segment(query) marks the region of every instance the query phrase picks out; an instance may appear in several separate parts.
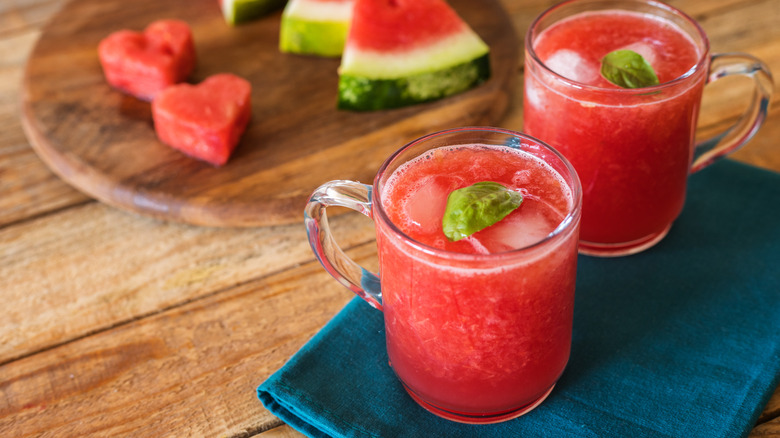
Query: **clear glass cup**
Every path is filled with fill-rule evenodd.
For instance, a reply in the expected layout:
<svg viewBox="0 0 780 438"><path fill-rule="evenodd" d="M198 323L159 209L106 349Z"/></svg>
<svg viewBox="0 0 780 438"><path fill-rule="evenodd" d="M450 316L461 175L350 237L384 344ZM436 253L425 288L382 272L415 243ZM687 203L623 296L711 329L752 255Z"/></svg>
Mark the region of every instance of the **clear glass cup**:
<svg viewBox="0 0 780 438"><path fill-rule="evenodd" d="M599 256L620 256L640 252L654 245L664 237L683 208L688 175L741 147L754 135L765 119L773 88L771 73L764 63L749 55L741 53L711 54L707 37L699 25L684 13L664 3L646 0L570 0L552 7L540 15L529 28L525 42L524 132L550 144L566 156L578 172L584 192L580 253ZM572 53L587 49L578 40L594 45L601 33L616 30L617 20L589 30L584 38L568 37L561 48L573 47L570 54L560 49L543 60L538 52L543 37L553 46L545 31L567 20L574 20L582 14L615 10L641 14L654 20L661 20L679 29L698 53L698 60L684 74L655 86L633 89L594 85L592 71L599 77L598 66L594 69ZM694 139L704 85L728 76L745 76L753 80L752 101L740 119L727 131L697 144ZM647 56L661 58L661 50L649 49L657 35L649 34L633 48ZM553 70L545 61L561 72L566 68L566 77ZM661 48L670 50L671 44Z"/></svg>
<svg viewBox="0 0 780 438"><path fill-rule="evenodd" d="M568 361L571 342L581 190L576 173L564 157L542 142L523 134L495 128L472 127L447 130L422 137L402 147L381 166L372 186L350 181L332 181L322 185L312 195L305 209L305 222L312 249L326 270L335 278L384 313L387 349L392 368L412 398L428 410L444 418L465 423L493 423L517 417L533 409L549 395ZM415 240L390 220L385 197L388 180L399 167L434 150L458 145L477 145L481 148L520 150L536 161L544 162L566 194L565 211L557 212L560 222L550 232L516 249L498 253L472 254L444 250ZM376 231L380 270L378 277L357 264L345 255L334 240L328 226L326 209L331 206L349 207L373 219ZM507 167L513 172L525 171Z"/></svg>

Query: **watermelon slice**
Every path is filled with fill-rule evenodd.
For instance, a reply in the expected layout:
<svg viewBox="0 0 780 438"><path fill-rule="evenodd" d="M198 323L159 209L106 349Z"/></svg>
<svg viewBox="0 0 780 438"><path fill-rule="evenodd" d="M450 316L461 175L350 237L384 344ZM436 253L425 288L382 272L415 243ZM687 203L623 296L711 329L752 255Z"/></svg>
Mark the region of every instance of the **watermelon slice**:
<svg viewBox="0 0 780 438"><path fill-rule="evenodd" d="M316 55L328 57L337 57L342 54L352 15L352 7L355 0L290 0L284 10L281 23L279 48L283 52Z"/></svg>
<svg viewBox="0 0 780 438"><path fill-rule="evenodd" d="M195 52L192 34L188 24L178 20L162 20L150 23L142 33L128 30L114 32L100 42L98 48L99 58L108 83L118 89L146 101L152 100L157 93L169 86L186 80L195 66Z"/></svg>
<svg viewBox="0 0 780 438"><path fill-rule="evenodd" d="M353 18L339 69L338 107L343 109L366 110L394 108L442 98L467 90L487 80L490 75L489 48L482 40L457 14L444 0L356 0L353 11Z"/></svg>
<svg viewBox="0 0 780 438"><path fill-rule="evenodd" d="M286 0L219 0L220 7L222 11L224 19L229 25L233 26L257 19L283 6Z"/></svg>
<svg viewBox="0 0 780 438"><path fill-rule="evenodd" d="M156 134L162 142L191 156L218 166L225 164L244 132L251 116L251 84L244 79L228 73L214 75L197 85L181 84L170 87L159 93L152 103L152 113Z"/></svg>

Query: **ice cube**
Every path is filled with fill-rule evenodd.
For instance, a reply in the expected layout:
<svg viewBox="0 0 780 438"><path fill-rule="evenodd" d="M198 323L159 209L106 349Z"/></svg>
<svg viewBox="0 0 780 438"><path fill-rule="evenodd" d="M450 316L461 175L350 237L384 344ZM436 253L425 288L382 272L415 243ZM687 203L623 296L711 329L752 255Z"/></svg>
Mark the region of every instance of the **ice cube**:
<svg viewBox="0 0 780 438"><path fill-rule="evenodd" d="M474 240L478 240L490 253L504 252L529 246L545 238L555 227L543 213L532 208L526 209L521 208L497 223L471 236Z"/></svg>
<svg viewBox="0 0 780 438"><path fill-rule="evenodd" d="M434 176L430 176L420 180L416 185L416 189L408 198L405 203L404 208L407 218L419 229L425 233L434 233L440 228L443 215L446 208L447 196L449 192L449 185L438 177Z"/></svg>
<svg viewBox="0 0 780 438"><path fill-rule="evenodd" d="M658 57L655 50L652 45L642 42L636 42L622 48L618 50L630 50L635 52L642 56L652 67L655 63Z"/></svg>
<svg viewBox="0 0 780 438"><path fill-rule="evenodd" d="M531 105L535 107L541 107L542 101L541 94L536 85L536 80L534 79L532 80L527 80L525 84L524 99Z"/></svg>
<svg viewBox="0 0 780 438"><path fill-rule="evenodd" d="M563 77L582 83L593 83L599 79L600 75L599 70L599 66L594 63L587 60L575 51L563 49L555 52L545 61L546 66Z"/></svg>
<svg viewBox="0 0 780 438"><path fill-rule="evenodd" d="M531 171L527 169L523 169L515 172L515 173L512 179L512 186L517 187L523 187L527 185L532 182L531 177Z"/></svg>
<svg viewBox="0 0 780 438"><path fill-rule="evenodd" d="M475 254L487 254L506 251L507 250L495 251L490 248L486 247L475 235L471 235L466 237L461 240L470 245L473 249Z"/></svg>

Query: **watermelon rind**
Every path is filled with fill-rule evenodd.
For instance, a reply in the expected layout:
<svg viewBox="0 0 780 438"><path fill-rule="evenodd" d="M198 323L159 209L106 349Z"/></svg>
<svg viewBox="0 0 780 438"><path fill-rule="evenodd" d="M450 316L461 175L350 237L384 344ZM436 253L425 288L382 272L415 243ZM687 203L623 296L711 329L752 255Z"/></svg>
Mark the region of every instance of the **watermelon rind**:
<svg viewBox="0 0 780 438"><path fill-rule="evenodd" d="M352 0L337 2L324 2L313 0L289 0L282 15L280 30L279 48L282 52L307 55L314 55L326 57L337 57L342 54L344 47L352 15Z"/></svg>
<svg viewBox="0 0 780 438"><path fill-rule="evenodd" d="M254 20L282 7L287 0L222 0L221 6L224 19L229 25L234 26Z"/></svg>
<svg viewBox="0 0 780 438"><path fill-rule="evenodd" d="M288 53L316 55L326 57L337 57L342 54L349 25L349 22L319 21L311 21L283 15L280 34L280 51Z"/></svg>
<svg viewBox="0 0 780 438"><path fill-rule="evenodd" d="M347 74L342 74L339 79L338 104L338 109L364 111L396 108L436 100L462 92L479 85L490 77L490 70L489 53L476 59L443 69L394 79L371 79L366 77Z"/></svg>
<svg viewBox="0 0 780 438"><path fill-rule="evenodd" d="M486 81L491 76L489 48L470 28L432 45L401 52L383 53L346 47L339 71L338 108L361 111L396 108L439 99L465 91Z"/></svg>

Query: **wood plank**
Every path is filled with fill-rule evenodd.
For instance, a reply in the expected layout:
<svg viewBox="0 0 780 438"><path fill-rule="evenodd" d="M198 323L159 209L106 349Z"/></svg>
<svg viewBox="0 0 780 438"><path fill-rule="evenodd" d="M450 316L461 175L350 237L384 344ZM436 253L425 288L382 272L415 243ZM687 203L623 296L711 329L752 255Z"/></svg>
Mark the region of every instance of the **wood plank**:
<svg viewBox="0 0 780 438"><path fill-rule="evenodd" d="M707 15L699 19L700 23L710 38L712 51L717 53L734 52L745 52L762 59L774 73L775 77L780 73L780 51L778 47L780 36L780 0L763 0L761 1L743 2L738 9L721 10L719 14ZM700 122L704 126L713 125L725 119L732 119L741 114L749 101L752 86L751 81L743 78L726 78L706 87ZM776 89L772 100L774 109L780 102L780 94Z"/></svg>
<svg viewBox="0 0 780 438"><path fill-rule="evenodd" d="M88 198L65 183L45 166L30 147L22 129L19 110L19 88L23 74L23 68L29 54L39 35L39 28L49 15L59 8L63 0L45 0L20 8L4 2L0 9L0 90L0 227L12 223L85 202Z"/></svg>
<svg viewBox="0 0 780 438"><path fill-rule="evenodd" d="M226 229L198 227L162 222L117 210L99 203L93 203L34 221L30 221L0 230L0 276L3 280L4 315L0 320L0 364L47 348L214 293L314 259L302 223L257 229ZM347 247L374 240L373 222L360 214L352 213L333 218L332 225L336 237Z"/></svg>
<svg viewBox="0 0 780 438"><path fill-rule="evenodd" d="M714 41L713 46L723 43L726 47L732 45L737 47L729 50L745 50L745 46L750 46L749 41L761 40L772 41L774 36L779 30L772 18L777 12L778 0L711 0L707 1L695 0L667 0L668 4L679 9L701 23L709 38ZM502 0L503 5L512 18L517 33L520 39L524 41L527 30L534 19L546 9L559 3L561 0L526 0L522 1ZM749 20L736 20L736 16L749 17ZM763 32L753 32L754 29L761 29ZM715 47L716 50L723 51L727 50ZM750 29L749 33L743 30ZM726 37L728 33L732 38ZM755 21L760 20L760 25Z"/></svg>
<svg viewBox="0 0 780 438"><path fill-rule="evenodd" d="M261 438L305 438L305 435L297 431L288 425L285 424L268 430L258 435Z"/></svg>
<svg viewBox="0 0 780 438"><path fill-rule="evenodd" d="M747 438L776 438L780 436L780 418L776 418L772 420L762 424L753 429Z"/></svg>
<svg viewBox="0 0 780 438"><path fill-rule="evenodd" d="M722 26L733 29L722 38L724 42L746 34L761 34L765 30L769 33L773 33L773 40L766 41L761 37L743 50L763 60L773 72L775 79L775 90L769 110L769 115L762 128L749 143L730 157L737 160L780 172L780 154L778 154L778 139L780 139L780 90L777 85L777 76L780 71L780 26L771 26L760 32L750 32L744 23L736 28L727 25L729 20L715 19L713 16L710 26L718 29ZM706 86L699 123L698 139L708 138L723 131L734 123L748 104L752 82L744 78L727 78ZM770 0L772 12L761 14L762 9L752 9L752 15L767 16L772 20L780 20L780 0ZM722 51L740 50L730 43ZM756 7L752 2L748 8Z"/></svg>
<svg viewBox="0 0 780 438"><path fill-rule="evenodd" d="M0 227L52 212L61 209L91 201L88 197L65 183L45 166L30 148L24 135L18 117L9 122L3 118L0 122Z"/></svg>
<svg viewBox="0 0 780 438"><path fill-rule="evenodd" d="M743 0L727 7L720 7L715 3L687 0L685 3L675 4L687 12L686 3L697 4L689 9L703 8L705 4L708 9L693 14L710 39L711 47L713 52L750 51L751 47L771 44L776 44L780 35L780 28L777 24L780 17L780 0Z"/></svg>
<svg viewBox="0 0 780 438"><path fill-rule="evenodd" d="M698 21L704 21L708 16L721 15L727 15L733 11L744 8L754 2L754 0L709 0L705 1L697 0L670 0L665 2L681 10Z"/></svg>
<svg viewBox="0 0 780 438"><path fill-rule="evenodd" d="M780 146L778 143L780 138L780 106L776 105L774 109L770 114L761 130L741 149L729 156L730 158L746 163L772 170L776 172L780 172L780 155L777 151ZM703 137L708 137L712 134L722 132L732 124L736 120L728 120L718 124L707 127L701 131Z"/></svg>
<svg viewBox="0 0 780 438"><path fill-rule="evenodd" d="M774 392L771 398L759 418L758 423L764 423L776 418L780 418L780 385Z"/></svg>
<svg viewBox="0 0 780 438"><path fill-rule="evenodd" d="M740 76L726 77L705 86L699 121L699 126L708 129L715 125L719 125L725 121L732 123L746 110L751 99L753 91L753 83L750 79ZM759 57L763 53L769 55L760 57L774 71L780 70L780 55L776 47L757 47L752 54ZM771 98L770 113L775 111L780 105L780 93L775 92Z"/></svg>
<svg viewBox="0 0 780 438"><path fill-rule="evenodd" d="M41 435L52 436L250 436L279 425L279 421L265 409L255 396L255 388L279 367L354 296L327 274L317 261L287 271L251 281L218 294L93 335L41 353L0 366L0 395L0 436L28 437ZM347 251L357 262L376 270L376 249L371 243Z"/></svg>
<svg viewBox="0 0 780 438"><path fill-rule="evenodd" d="M23 2L10 0L0 3L0 39L20 32L25 32L32 27L38 28L45 23L52 15L58 11L67 0L28 0Z"/></svg>

